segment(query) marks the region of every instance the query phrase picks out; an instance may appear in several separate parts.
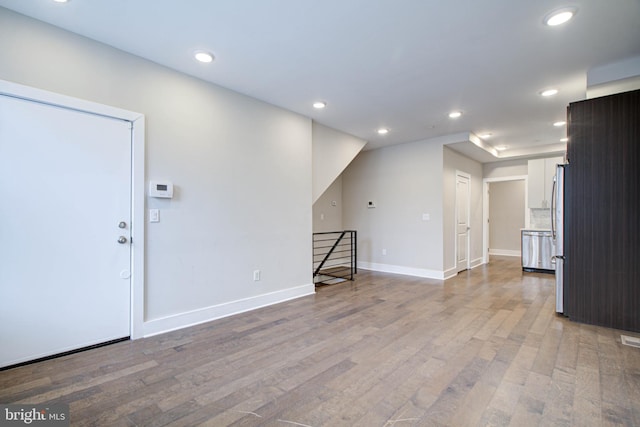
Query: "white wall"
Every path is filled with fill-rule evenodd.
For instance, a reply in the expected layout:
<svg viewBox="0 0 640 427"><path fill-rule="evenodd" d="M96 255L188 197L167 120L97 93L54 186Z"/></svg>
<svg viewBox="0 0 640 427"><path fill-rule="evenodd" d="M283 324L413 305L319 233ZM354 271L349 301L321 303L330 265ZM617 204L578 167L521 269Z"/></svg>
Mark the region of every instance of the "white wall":
<svg viewBox="0 0 640 427"><path fill-rule="evenodd" d="M358 230L358 263L363 268L442 278L443 253L442 230L442 142L421 141L361 152L343 173L343 224L346 229ZM422 213L430 214L430 221L422 221ZM374 201L376 208L367 208L368 201Z"/></svg>
<svg viewBox="0 0 640 427"><path fill-rule="evenodd" d="M146 333L151 334L313 292L311 275L312 189L312 131L309 119L187 76L82 37L0 8L0 78L146 114L146 178L172 180L177 188L173 200L148 199L148 208L161 208L161 223L147 224L145 304ZM254 283L252 271L262 269L262 281Z"/></svg>
<svg viewBox="0 0 640 427"><path fill-rule="evenodd" d="M518 176L523 176L528 174L528 161L525 159L519 159L515 160L508 160L483 164L483 178L498 178Z"/></svg>
<svg viewBox="0 0 640 427"><path fill-rule="evenodd" d="M445 146L443 150L443 231L444 269L446 277L456 274L456 240L455 233L456 171L465 172L471 176L470 185L470 249L469 258L472 268L482 263L482 241L483 237L482 220L483 207L482 194L482 187L483 171L482 164L458 153Z"/></svg>
<svg viewBox="0 0 640 427"><path fill-rule="evenodd" d="M628 58L620 61L595 67L587 71L587 99L598 97L640 89L640 56Z"/></svg>
<svg viewBox="0 0 640 427"><path fill-rule="evenodd" d="M342 176L338 176L334 182L329 187L313 205L313 232L323 232L343 230L342 207L343 207L342 198Z"/></svg>
<svg viewBox="0 0 640 427"><path fill-rule="evenodd" d="M322 125L313 121L312 157L313 167L313 204L344 170L366 144L366 141L360 139L353 136Z"/></svg>
<svg viewBox="0 0 640 427"><path fill-rule="evenodd" d="M455 175L457 170L470 174L471 210L471 248L470 253L471 267L481 264L483 252L482 206L483 168L481 164L450 149L446 145L467 140L469 134L459 134L381 148L360 153L343 173L343 224L346 229L358 230L358 263L361 268L442 279L455 274ZM369 200L375 204L375 208L367 207ZM422 219L424 214L428 214L429 220Z"/></svg>
<svg viewBox="0 0 640 427"><path fill-rule="evenodd" d="M640 76L640 56L626 58L620 61L601 65L589 69L587 73L587 84L588 88L596 86L610 83Z"/></svg>

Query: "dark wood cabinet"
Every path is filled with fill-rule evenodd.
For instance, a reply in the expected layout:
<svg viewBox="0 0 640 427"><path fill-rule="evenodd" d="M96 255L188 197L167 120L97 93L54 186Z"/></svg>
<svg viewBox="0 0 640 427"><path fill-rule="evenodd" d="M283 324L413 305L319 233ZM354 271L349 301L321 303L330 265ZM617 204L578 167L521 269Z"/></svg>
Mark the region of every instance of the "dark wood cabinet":
<svg viewBox="0 0 640 427"><path fill-rule="evenodd" d="M568 109L568 165L565 170L565 240L564 311L572 320L626 330L640 332L640 90L572 103Z"/></svg>

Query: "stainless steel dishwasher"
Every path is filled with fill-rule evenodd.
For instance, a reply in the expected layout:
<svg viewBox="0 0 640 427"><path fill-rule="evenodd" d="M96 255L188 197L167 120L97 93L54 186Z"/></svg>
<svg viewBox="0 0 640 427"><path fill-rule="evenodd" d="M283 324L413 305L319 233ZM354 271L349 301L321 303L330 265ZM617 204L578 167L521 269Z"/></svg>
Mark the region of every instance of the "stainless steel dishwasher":
<svg viewBox="0 0 640 427"><path fill-rule="evenodd" d="M552 261L554 254L554 248L552 234L551 230L522 230L521 242L522 266L523 271L533 271L554 273L555 269L555 265Z"/></svg>

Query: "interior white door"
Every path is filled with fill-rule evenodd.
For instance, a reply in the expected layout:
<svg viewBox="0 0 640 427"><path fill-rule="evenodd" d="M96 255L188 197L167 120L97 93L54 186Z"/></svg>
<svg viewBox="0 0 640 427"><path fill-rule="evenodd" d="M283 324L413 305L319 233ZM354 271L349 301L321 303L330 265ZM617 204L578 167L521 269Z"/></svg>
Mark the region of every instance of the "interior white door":
<svg viewBox="0 0 640 427"><path fill-rule="evenodd" d="M470 187L469 185L470 179L469 175L458 172L456 175L456 262L456 269L458 273L469 268L469 232L470 228L469 224L470 210Z"/></svg>
<svg viewBox="0 0 640 427"><path fill-rule="evenodd" d="M130 336L130 283L131 171L131 137L130 122L99 116L68 109L0 95L0 343L0 366L6 366L120 338Z"/></svg>

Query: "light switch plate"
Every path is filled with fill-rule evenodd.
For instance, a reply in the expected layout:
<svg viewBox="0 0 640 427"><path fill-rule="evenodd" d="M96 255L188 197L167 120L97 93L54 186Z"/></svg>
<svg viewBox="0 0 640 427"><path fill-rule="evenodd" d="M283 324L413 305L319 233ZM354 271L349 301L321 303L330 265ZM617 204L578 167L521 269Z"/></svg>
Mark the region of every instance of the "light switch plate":
<svg viewBox="0 0 640 427"><path fill-rule="evenodd" d="M149 220L151 223L155 223L160 222L160 220L159 209L149 209Z"/></svg>

